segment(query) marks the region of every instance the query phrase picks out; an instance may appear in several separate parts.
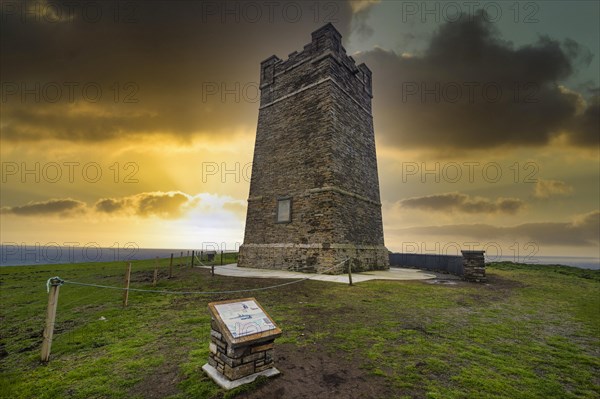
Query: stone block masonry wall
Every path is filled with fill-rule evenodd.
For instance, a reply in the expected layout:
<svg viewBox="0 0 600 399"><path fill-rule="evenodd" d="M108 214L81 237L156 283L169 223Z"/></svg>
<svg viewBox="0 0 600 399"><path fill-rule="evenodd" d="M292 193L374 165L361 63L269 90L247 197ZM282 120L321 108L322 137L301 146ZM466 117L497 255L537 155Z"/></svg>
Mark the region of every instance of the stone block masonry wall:
<svg viewBox="0 0 600 399"><path fill-rule="evenodd" d="M464 250L466 251L461 251L463 255L463 276L466 281L479 282L483 282L487 281L485 273L485 264L484 251L480 251L474 250L468 251Z"/></svg>
<svg viewBox="0 0 600 399"><path fill-rule="evenodd" d="M244 242L240 249L239 267L326 271L347 256L352 259L353 271L389 268L387 252L384 245L377 165L371 106L372 91L371 72L364 64L356 65L341 44L341 34L329 24L312 33L312 41L299 52L293 52L286 61L273 56L261 63L261 100L255 146ZM291 222L277 223L277 200L291 198Z"/></svg>
<svg viewBox="0 0 600 399"><path fill-rule="evenodd" d="M297 271L310 273L314 272L332 274L347 273L349 263L355 273L370 270L381 270L386 268L385 264L388 257L388 250L379 246L363 246L348 244L245 244L243 252L240 252L240 258L244 257L243 262L251 264L260 264L261 268L269 269ZM349 259L348 263L341 264L345 259Z"/></svg>
<svg viewBox="0 0 600 399"><path fill-rule="evenodd" d="M273 353L274 339L255 343L250 345L235 348L228 344L222 334L214 318L211 322L211 334L209 346L209 358L208 363L230 380L237 380L246 376L266 370L273 367Z"/></svg>

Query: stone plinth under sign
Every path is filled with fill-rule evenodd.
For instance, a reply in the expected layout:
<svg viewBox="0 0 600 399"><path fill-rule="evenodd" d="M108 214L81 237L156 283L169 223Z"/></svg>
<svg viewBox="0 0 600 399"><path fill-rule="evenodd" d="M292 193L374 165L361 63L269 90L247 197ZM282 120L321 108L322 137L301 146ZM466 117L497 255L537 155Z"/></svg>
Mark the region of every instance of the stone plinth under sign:
<svg viewBox="0 0 600 399"><path fill-rule="evenodd" d="M486 282L485 264L485 260L484 255L485 251L481 250L462 250L463 260L463 276L466 281L479 282Z"/></svg>
<svg viewBox="0 0 600 399"><path fill-rule="evenodd" d="M279 374L273 363L274 340L281 335L281 331L254 298L246 298L210 303L208 305L211 315L211 333L209 347L210 352L208 362L202 368L217 384L226 389L231 389L244 384L249 383L261 375L269 377Z"/></svg>

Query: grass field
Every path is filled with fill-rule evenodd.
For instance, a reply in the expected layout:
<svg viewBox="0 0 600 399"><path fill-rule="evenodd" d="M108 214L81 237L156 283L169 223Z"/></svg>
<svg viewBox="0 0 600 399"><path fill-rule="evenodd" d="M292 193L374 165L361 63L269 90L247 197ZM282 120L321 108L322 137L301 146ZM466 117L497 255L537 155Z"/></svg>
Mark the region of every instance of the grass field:
<svg viewBox="0 0 600 399"><path fill-rule="evenodd" d="M456 398L598 398L600 394L600 272L557 266L534 266L503 263L488 265L489 284L434 284L418 281L370 281L351 286L309 280L277 289L236 295L182 296L130 292L128 308L122 308L122 291L65 284L61 287L51 361L43 365L39 360L47 301L46 280L54 276L77 282L122 286L126 265L119 262L0 268L1 329L0 356L2 378L0 388L1 398L174 398L276 397L273 392L287 392L283 397L305 397L316 392L331 392L329 397ZM202 373L201 367L207 360L210 327L207 302L246 296L255 296L284 332L276 342L276 365L284 375L268 382L260 381L239 391L224 392ZM168 279L168 260L162 260L158 289L216 291L255 288L275 284L282 280L248 279L212 276L208 269L175 267L172 279ZM134 261L131 288L151 288L154 261Z"/></svg>

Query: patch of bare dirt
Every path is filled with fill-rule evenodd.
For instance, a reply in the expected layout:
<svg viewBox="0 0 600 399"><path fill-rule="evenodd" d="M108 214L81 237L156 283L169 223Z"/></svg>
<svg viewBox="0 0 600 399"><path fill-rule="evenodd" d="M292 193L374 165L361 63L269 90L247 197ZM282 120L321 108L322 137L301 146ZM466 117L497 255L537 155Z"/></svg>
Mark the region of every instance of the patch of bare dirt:
<svg viewBox="0 0 600 399"><path fill-rule="evenodd" d="M369 374L369 372L360 368L360 361L350 361L341 356L336 356L318 348L305 349L291 344L277 345L275 351L275 366L281 371L282 375L272 379L252 392L238 395L237 398L252 399L287 398L285 399L328 398L362 399L373 398L386 398L393 397L394 392L384 378Z"/></svg>

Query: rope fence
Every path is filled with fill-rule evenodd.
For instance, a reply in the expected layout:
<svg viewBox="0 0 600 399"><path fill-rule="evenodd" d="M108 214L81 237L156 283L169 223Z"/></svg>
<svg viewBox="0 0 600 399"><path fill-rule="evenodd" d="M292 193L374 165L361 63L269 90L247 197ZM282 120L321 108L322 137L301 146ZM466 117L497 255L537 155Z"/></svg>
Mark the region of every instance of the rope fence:
<svg viewBox="0 0 600 399"><path fill-rule="evenodd" d="M264 291L278 288L295 284L312 279L318 275L325 274L338 268L350 259L346 257L344 260L327 269L322 272L299 279L283 283L262 287L233 290L215 291L179 291L133 288L129 287L131 268L131 263L128 264L125 280L125 287L113 286L74 281L63 279L58 276L49 278L46 283L46 287L48 294L48 306L47 311L46 324L43 335L41 359L45 362L49 361L57 308L59 292L60 287L66 284L80 286L124 291L124 301L123 306L127 307L128 293L131 291L145 293L171 295L217 295ZM350 263L348 267L349 282L352 286L351 267ZM153 285L156 285L156 276L157 264L155 269ZM192 253L192 259L195 257L201 265L206 266ZM169 274L171 274L173 256L171 254L170 270ZM214 276L214 265L211 265L212 273ZM304 269L299 267L296 271Z"/></svg>
<svg viewBox="0 0 600 399"><path fill-rule="evenodd" d="M51 284L51 280L57 280L61 283L58 285L68 284L91 287L109 289L150 293L182 295L211 295L230 294L248 292L253 292L273 289L297 283L311 279L320 274L324 274L337 268L348 260L347 258L321 273L310 276L289 282L263 287L237 290L217 291L181 291L159 290L132 288L120 287L78 282L68 280L64 280L57 276L47 280L47 288L49 293ZM301 268L296 270L301 270Z"/></svg>

